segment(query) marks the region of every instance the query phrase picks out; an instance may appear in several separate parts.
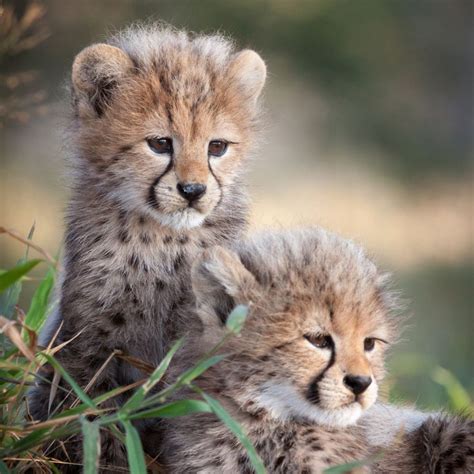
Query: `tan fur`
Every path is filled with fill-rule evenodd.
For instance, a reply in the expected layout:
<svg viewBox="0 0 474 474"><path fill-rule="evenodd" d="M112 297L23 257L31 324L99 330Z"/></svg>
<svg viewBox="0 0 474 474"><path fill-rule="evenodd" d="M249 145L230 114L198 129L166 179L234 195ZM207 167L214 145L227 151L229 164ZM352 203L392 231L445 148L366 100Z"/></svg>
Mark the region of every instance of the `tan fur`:
<svg viewBox="0 0 474 474"><path fill-rule="evenodd" d="M465 422L449 419L438 435L454 450L448 463L427 464L427 452L434 446L433 429L427 431L428 415L420 416L416 425L403 427L403 420L412 417L412 412L394 410L402 429L395 431L386 409L373 410L377 394L377 384L383 379L385 348L397 338L396 298L387 288L387 279L356 245L318 228L299 231L265 235L237 245L235 254L219 248L206 251L193 268L193 287L203 328L202 332L190 335L191 340L176 362L176 375L203 355L225 335L225 314L236 304L249 304L250 311L241 334L228 341L221 350L228 357L201 376L197 382L199 387L218 400L243 427L270 473L319 473L329 466L367 459L369 464L353 470L359 472L446 472L443 467L449 465L466 466L469 461L466 447L473 436L472 427ZM163 461L171 473L250 473L252 469L244 449L213 415L205 414L182 419L168 420L159 436L164 442ZM373 378L372 384L357 396L343 383L347 374L367 375ZM380 446L370 438L370 430L379 425L393 436L386 445ZM333 345L329 348L317 348L305 336L319 334L331 335ZM454 447L452 432L456 423L463 427L462 446ZM377 337L387 342L376 341L374 350L364 350L364 338ZM154 439L151 432L144 440L152 453ZM195 397L188 390L182 396Z"/></svg>
<svg viewBox="0 0 474 474"><path fill-rule="evenodd" d="M391 343L397 336L395 320L389 315L394 307L392 295L385 290L386 279L356 245L316 228L259 237L237 246L235 255L223 249L209 249L193 267L193 286L204 330L190 341L175 368L177 373L212 347L226 333L219 305L225 310L236 304L250 304L250 312L240 336L229 340L221 350L230 356L199 378L199 386L222 403L243 426L263 459L269 472L321 472L325 467L362 458L369 454L361 428L353 425L362 411L372 405L376 397L376 382L383 378L385 344L378 341L372 353L363 351L365 337L379 337ZM165 461L172 472L252 472L245 452L228 431L211 416L203 415L189 419L169 421L162 436L165 444ZM374 377L373 389L369 388L357 398L343 384L344 375L354 371ZM331 348L320 349L311 344L305 335L331 334L335 345L334 360Z"/></svg>
<svg viewBox="0 0 474 474"><path fill-rule="evenodd" d="M188 317L185 307L194 299L190 289L190 265L198 251L215 244L227 245L245 231L247 216L247 196L242 180L248 158L254 151L260 111L257 100L265 79L265 66L256 53L237 52L230 41L220 36L193 35L157 25L132 27L109 40L108 44L97 44L84 49L75 59L72 71L73 118L69 131L72 159L72 196L68 207L64 263L59 310L50 320L42 341L45 345L61 322L62 326L56 344L75 338L58 353L58 359L80 385L84 388L115 349L156 366ZM145 374L114 356L88 393L93 397L111 389L143 378ZM102 435L102 464L112 470L126 464L123 446L105 431ZM48 413L49 383L40 382L31 395L31 412L36 419L47 419ZM191 204L178 193L177 184L182 181L208 185L205 194ZM173 142L172 153L156 154L146 140L168 136ZM229 141L228 151L218 159L208 154L208 142L218 139ZM75 439L66 444L71 461L81 462L81 440ZM65 395L60 389L52 407L52 414ZM75 398L70 395L65 402L67 407ZM114 399L113 406L122 403L124 399ZM60 448L56 454L65 457Z"/></svg>

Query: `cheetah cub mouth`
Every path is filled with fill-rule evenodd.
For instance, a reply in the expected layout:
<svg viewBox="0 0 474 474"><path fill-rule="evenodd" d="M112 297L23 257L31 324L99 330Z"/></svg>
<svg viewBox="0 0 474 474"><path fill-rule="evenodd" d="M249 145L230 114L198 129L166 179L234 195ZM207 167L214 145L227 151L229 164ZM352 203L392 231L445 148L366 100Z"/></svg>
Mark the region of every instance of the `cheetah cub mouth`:
<svg viewBox="0 0 474 474"><path fill-rule="evenodd" d="M378 393L378 385L371 362L379 357L380 345L387 344L385 331L375 328L364 334L353 334L354 328L350 326L338 334L331 326L325 325L329 330L321 330L322 325L318 325L314 332L309 332L303 335L304 341L295 341L295 344L306 346L307 358L314 361L315 372L306 384L302 384L300 380L283 377L277 377L262 384L257 398L260 405L268 410L277 418L284 419L293 417L306 419L330 427L342 427L355 424L365 410L375 403ZM332 314L332 320L337 318Z"/></svg>
<svg viewBox="0 0 474 474"><path fill-rule="evenodd" d="M225 361L214 370L222 371L220 392L233 399L243 410L282 421L297 419L331 427L344 427L355 423L377 399L378 387L384 375L384 351L397 334L396 318L391 317L396 310L396 300L387 288L387 279L355 244L320 229L305 230L263 235L245 243L239 243L236 254L220 248L207 252L202 261L193 267L193 287L199 305L204 328L203 348L217 341L229 310L237 304L250 304L249 314L239 338L235 338L222 350L231 355L227 366Z"/></svg>

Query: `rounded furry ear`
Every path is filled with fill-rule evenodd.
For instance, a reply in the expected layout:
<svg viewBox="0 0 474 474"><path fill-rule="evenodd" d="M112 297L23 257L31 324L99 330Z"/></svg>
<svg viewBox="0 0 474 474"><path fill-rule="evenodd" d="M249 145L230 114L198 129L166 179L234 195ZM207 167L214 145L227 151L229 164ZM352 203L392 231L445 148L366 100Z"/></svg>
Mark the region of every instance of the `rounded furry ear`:
<svg viewBox="0 0 474 474"><path fill-rule="evenodd" d="M225 325L228 315L237 304L247 304L246 295L250 294L252 289L256 284L255 278L244 266L236 254L217 246L209 250L204 251L194 264L191 271L192 287L198 304L201 310L201 318L205 324L214 324Z"/></svg>
<svg viewBox="0 0 474 474"><path fill-rule="evenodd" d="M88 116L95 115L100 117L103 113L105 108L111 97L114 89L124 77L128 75L133 68L133 63L129 56L119 48L105 44L95 44L84 49L76 56L72 68L72 81L75 103L78 112L80 116Z"/></svg>
<svg viewBox="0 0 474 474"><path fill-rule="evenodd" d="M266 66L262 58L253 50L244 50L236 54L229 67L229 73L231 80L239 84L242 91L248 99L254 102L258 99L265 83L266 77Z"/></svg>

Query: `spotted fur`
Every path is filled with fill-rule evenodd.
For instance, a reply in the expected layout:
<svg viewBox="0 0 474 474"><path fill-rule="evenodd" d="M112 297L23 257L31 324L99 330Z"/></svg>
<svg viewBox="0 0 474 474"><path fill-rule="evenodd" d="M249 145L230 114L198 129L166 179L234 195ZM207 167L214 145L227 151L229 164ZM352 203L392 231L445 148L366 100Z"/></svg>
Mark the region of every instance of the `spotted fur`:
<svg viewBox="0 0 474 474"><path fill-rule="evenodd" d="M57 344L73 339L57 355L59 361L83 388L114 351L140 358L153 366L158 364L188 315L182 310L193 298L190 288L190 266L198 251L215 244L227 245L242 234L246 227L247 199L242 179L248 158L255 149L260 111L258 100L265 77L265 64L255 52L247 50L237 52L231 41L219 36L193 35L158 25L132 27L110 39L107 44L96 44L85 49L75 59L72 71L73 118L69 131L72 159L72 196L67 210L64 265L58 312L50 320L41 341L45 345L61 323ZM115 356L100 373L88 394L93 396L143 378L144 374ZM110 467L126 465L123 447L104 432L101 463ZM29 398L34 419L48 418L49 384L40 382ZM206 194L191 204L176 190L179 182L198 182L207 186ZM157 154L148 145L147 138L168 137L173 140L172 153ZM229 142L227 153L220 158L208 156L208 143L216 138ZM80 463L80 440L70 442L70 459ZM58 396L52 407L53 412L62 396ZM75 399L69 395L66 405Z"/></svg>
<svg viewBox="0 0 474 474"><path fill-rule="evenodd" d="M444 426L427 414L394 408L391 413L388 408L374 403L377 397L377 386L384 376L384 354L387 346L396 340L398 332L397 299L387 287L387 279L357 245L317 228L298 231L264 235L238 244L233 252L219 248L205 252L193 268L193 286L203 331L194 335L176 362L177 375L221 339L226 329L223 314L236 304L249 304L249 315L240 336L232 338L220 350L229 356L201 376L197 383L201 388L220 402L245 430L270 473L321 473L326 467L366 459L369 465L360 466L352 472L448 472L436 468L442 465L467 465L468 439L472 441L472 424L447 418ZM168 420L159 436L164 442L163 461L171 473L253 473L246 452L230 432L211 414L201 414L190 418ZM372 377L372 383L361 393L355 395L344 382L348 373ZM318 348L311 342L317 334L331 336L332 344ZM454 448L455 433L459 425L465 433L462 448ZM444 457L451 446L454 450L440 465L431 459L433 451ZM436 447L433 434L438 426L443 448ZM364 339L377 338L373 349L365 350ZM153 453L153 435L147 441L147 448ZM374 429L378 431L378 436L369 436ZM392 470L391 463L402 469ZM191 391L181 396L194 396Z"/></svg>

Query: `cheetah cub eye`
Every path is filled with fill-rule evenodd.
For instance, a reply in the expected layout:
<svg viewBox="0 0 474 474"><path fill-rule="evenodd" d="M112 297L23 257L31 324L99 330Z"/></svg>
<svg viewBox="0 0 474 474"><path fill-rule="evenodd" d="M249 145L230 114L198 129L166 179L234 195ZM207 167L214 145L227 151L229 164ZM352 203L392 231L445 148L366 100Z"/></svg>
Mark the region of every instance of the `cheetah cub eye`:
<svg viewBox="0 0 474 474"><path fill-rule="evenodd" d="M318 348L324 349L333 347L333 341L330 335L316 334L308 334L304 336L311 344Z"/></svg>
<svg viewBox="0 0 474 474"><path fill-rule="evenodd" d="M222 140L213 140L209 143L208 148L208 153L210 156L219 157L223 156L226 152L228 147L229 142Z"/></svg>
<svg viewBox="0 0 474 474"><path fill-rule="evenodd" d="M172 139L167 137L163 137L157 138L158 137L147 138L147 143L151 150L158 154L171 154L173 151L173 146Z"/></svg>
<svg viewBox="0 0 474 474"><path fill-rule="evenodd" d="M380 338L374 337L366 337L364 341L364 350L367 352L369 352L373 350L375 346L375 343L378 341L385 344L389 344L388 343L387 341Z"/></svg>
<svg viewBox="0 0 474 474"><path fill-rule="evenodd" d="M374 349L375 345L375 339L370 337L369 338L365 338L364 343L364 350L367 351L371 351Z"/></svg>

